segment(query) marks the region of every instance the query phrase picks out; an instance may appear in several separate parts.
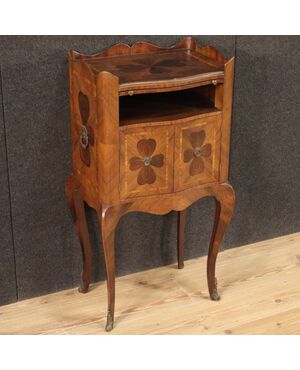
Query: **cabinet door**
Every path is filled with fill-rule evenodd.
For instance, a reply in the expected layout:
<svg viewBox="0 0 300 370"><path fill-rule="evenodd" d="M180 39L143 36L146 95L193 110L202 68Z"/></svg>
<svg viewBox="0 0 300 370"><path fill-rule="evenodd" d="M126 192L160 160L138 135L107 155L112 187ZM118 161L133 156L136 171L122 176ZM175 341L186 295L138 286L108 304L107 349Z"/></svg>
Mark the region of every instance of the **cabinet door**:
<svg viewBox="0 0 300 370"><path fill-rule="evenodd" d="M174 181L175 191L181 190L202 184L215 182L218 181L219 173L220 151L220 138L221 114L207 117L206 118L196 119L187 122L175 128L175 164Z"/></svg>
<svg viewBox="0 0 300 370"><path fill-rule="evenodd" d="M130 197L173 192L173 164L174 142L174 127L161 126L159 127L137 128L122 128L120 132L120 141L121 145L120 160L120 191L122 199Z"/></svg>

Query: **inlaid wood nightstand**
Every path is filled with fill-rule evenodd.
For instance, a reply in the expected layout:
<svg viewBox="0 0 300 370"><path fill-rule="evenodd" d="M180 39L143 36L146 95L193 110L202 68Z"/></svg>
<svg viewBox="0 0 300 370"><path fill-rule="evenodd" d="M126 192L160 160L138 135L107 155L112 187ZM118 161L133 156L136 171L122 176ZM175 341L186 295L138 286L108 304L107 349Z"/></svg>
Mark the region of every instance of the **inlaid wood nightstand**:
<svg viewBox="0 0 300 370"><path fill-rule="evenodd" d="M84 208L84 201L97 211L102 237L107 278L108 297L107 332L113 328L115 300L115 248L114 244L115 230L121 216L128 212L141 211L159 215L165 214L173 210L178 212L178 267L183 268L183 246L186 208L202 197L211 196L216 200L216 215L208 254L207 273L209 293L212 300L218 300L215 272L216 257L227 226L231 219L235 202L234 191L228 183L229 150L234 67L234 58L227 60L213 47L199 47L193 38L188 37L173 47L163 48L148 43L140 42L133 45L119 44L97 54L86 55L70 50L69 56L72 150L72 174L66 182L66 195L80 241L83 255L83 268L80 292L88 292L92 260L91 248Z"/></svg>

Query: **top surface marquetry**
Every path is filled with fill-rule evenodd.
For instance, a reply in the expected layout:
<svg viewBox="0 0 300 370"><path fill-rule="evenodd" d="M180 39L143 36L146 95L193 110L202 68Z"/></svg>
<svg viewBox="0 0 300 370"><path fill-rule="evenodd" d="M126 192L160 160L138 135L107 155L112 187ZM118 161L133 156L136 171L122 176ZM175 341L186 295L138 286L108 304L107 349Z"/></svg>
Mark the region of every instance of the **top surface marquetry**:
<svg viewBox="0 0 300 370"><path fill-rule="evenodd" d="M216 60L206 57L194 50L186 49L179 50L171 50L146 53L142 53L82 59L81 61L87 64L96 75L103 70L111 73L119 78L119 90L121 95L125 95L134 91L146 92L152 89L178 89L187 87L215 79L222 79L224 75L224 65Z"/></svg>

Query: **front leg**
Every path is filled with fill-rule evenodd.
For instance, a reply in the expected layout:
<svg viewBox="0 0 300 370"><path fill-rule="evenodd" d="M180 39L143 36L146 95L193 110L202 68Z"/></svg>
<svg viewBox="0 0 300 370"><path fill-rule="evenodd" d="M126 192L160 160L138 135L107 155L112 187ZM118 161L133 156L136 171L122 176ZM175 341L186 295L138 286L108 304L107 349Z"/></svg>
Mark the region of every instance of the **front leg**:
<svg viewBox="0 0 300 370"><path fill-rule="evenodd" d="M226 184L222 184L215 187L212 195L214 196L216 203L215 219L211 239L208 255L207 264L207 276L209 292L210 296L212 300L219 300L220 298L217 288L217 281L215 276L215 272L216 260L219 250L220 245L224 237L227 228L231 220L233 214L235 203L235 194L233 189L230 185Z"/></svg>
<svg viewBox="0 0 300 370"><path fill-rule="evenodd" d="M104 259L106 270L107 281L108 303L107 321L105 330L110 332L113 328L114 322L115 298L115 231L120 218L124 214L125 210L123 206L114 206L104 207L98 209L98 220L101 228L102 242L104 255Z"/></svg>

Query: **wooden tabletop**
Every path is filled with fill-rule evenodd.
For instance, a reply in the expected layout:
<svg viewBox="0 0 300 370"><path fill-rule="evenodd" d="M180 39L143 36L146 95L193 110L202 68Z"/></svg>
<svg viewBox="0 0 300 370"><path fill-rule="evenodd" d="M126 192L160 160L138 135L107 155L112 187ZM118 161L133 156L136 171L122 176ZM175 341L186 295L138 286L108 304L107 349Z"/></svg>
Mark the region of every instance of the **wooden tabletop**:
<svg viewBox="0 0 300 370"><path fill-rule="evenodd" d="M176 90L177 88L197 86L202 82L214 80L221 81L224 75L224 65L212 59L206 58L195 51L188 49L183 49L179 50L173 50L125 55L120 55L108 57L91 58L81 61L89 65L92 71L96 74L102 71L110 72L119 78L119 83L121 95L125 95L140 92L148 92L152 89L169 90Z"/></svg>

